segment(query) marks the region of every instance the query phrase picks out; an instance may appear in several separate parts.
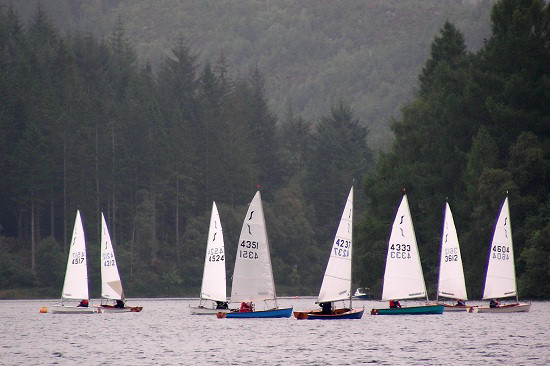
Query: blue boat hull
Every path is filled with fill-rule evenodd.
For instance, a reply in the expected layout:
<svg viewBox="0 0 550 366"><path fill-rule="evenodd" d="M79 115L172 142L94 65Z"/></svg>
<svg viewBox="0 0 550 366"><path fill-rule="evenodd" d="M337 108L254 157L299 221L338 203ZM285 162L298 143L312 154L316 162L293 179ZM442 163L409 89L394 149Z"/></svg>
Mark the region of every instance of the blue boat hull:
<svg viewBox="0 0 550 366"><path fill-rule="evenodd" d="M409 307L395 308L373 309L371 311L371 315L421 315L438 314L442 314L444 310L444 305L427 305L425 306Z"/></svg>
<svg viewBox="0 0 550 366"><path fill-rule="evenodd" d="M293 308L284 308L282 309L272 309L263 311L243 312L231 312L225 313L223 317L228 318L289 318L292 314Z"/></svg>

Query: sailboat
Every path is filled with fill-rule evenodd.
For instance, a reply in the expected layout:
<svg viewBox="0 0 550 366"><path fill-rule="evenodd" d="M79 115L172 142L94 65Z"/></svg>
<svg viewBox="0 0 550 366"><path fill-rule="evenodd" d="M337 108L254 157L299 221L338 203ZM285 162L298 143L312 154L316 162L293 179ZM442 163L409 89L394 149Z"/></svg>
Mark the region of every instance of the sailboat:
<svg viewBox="0 0 550 366"><path fill-rule="evenodd" d="M372 315L428 314L443 314L443 305L424 305L412 307L400 307L397 300L408 299L415 299L424 298L428 300L417 244L407 198L406 194L404 194L396 215L388 244L388 248L384 278L382 300L389 300L390 304L395 303L396 307L370 310Z"/></svg>
<svg viewBox="0 0 550 366"><path fill-rule="evenodd" d="M473 307L471 312L480 313L497 313L520 312L528 312L530 308L531 303L519 303L516 281L512 235L508 198L506 197L501 208L492 239L485 282L483 300L515 297L517 302L510 304L494 306L483 306Z"/></svg>
<svg viewBox="0 0 550 366"><path fill-rule="evenodd" d="M85 239L84 232L80 213L78 209L77 211L68 259L63 289L60 304L53 305L51 308L51 313L68 314L82 314L99 313L98 307L89 307L89 300L87 266ZM65 304L65 300L81 301L79 305L72 304L70 305Z"/></svg>
<svg viewBox="0 0 550 366"><path fill-rule="evenodd" d="M466 289L462 262L458 238L452 213L449 205L446 201L443 231L442 236L438 284L437 291L437 302L440 297L450 299L456 299L459 303L467 300L467 293ZM472 307L464 305L444 303L444 311L467 311Z"/></svg>
<svg viewBox="0 0 550 366"><path fill-rule="evenodd" d="M322 310L304 311L300 311L294 312L294 316L298 319L359 319L363 316L364 309L352 309L352 302L351 286L352 250L353 201L353 186L349 193L340 221L334 240L327 266L317 301L322 306ZM349 308L334 308L334 302L349 300Z"/></svg>
<svg viewBox="0 0 550 366"><path fill-rule="evenodd" d="M196 315L212 315L218 312L225 312L229 311L227 307L225 256L223 232L216 204L213 202L207 241L206 253L199 304L197 307L191 307L191 314ZM209 302L216 306L209 307L205 306Z"/></svg>
<svg viewBox="0 0 550 366"><path fill-rule="evenodd" d="M272 318L291 317L293 308L278 308L270 256L269 246L260 193L258 190L251 202L244 220L238 244L232 283L231 303L242 303L239 311L219 312L215 315L219 318ZM262 310L254 309L262 301L266 304L266 308ZM267 307L268 301L275 306Z"/></svg>
<svg viewBox="0 0 550 366"><path fill-rule="evenodd" d="M112 244L106 222L103 213L101 215L102 222L101 237L101 267L102 289L100 308L102 312L140 312L143 308L139 306L130 307L124 304L125 298Z"/></svg>

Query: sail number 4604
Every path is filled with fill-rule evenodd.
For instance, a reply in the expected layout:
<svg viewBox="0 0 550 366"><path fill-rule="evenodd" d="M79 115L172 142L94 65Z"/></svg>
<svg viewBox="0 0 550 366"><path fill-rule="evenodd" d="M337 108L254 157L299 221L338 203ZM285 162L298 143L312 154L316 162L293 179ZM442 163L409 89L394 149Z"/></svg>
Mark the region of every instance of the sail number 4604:
<svg viewBox="0 0 550 366"><path fill-rule="evenodd" d="M243 240L240 244L240 247L245 248L243 249L239 248L239 257L249 259L257 259L259 258L257 252L254 250L245 250L248 249L258 249L260 244L256 241Z"/></svg>
<svg viewBox="0 0 550 366"><path fill-rule="evenodd" d="M495 245L492 249L492 257L499 260L508 260L509 258L510 248L509 246L499 245Z"/></svg>

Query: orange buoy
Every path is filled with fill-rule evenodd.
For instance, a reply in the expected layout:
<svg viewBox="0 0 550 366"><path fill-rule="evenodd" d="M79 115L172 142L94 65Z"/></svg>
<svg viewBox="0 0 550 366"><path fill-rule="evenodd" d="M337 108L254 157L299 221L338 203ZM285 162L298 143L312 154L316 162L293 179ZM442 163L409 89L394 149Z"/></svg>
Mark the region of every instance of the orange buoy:
<svg viewBox="0 0 550 366"><path fill-rule="evenodd" d="M40 313L47 313L48 311L49 310L45 307L43 307L40 309Z"/></svg>

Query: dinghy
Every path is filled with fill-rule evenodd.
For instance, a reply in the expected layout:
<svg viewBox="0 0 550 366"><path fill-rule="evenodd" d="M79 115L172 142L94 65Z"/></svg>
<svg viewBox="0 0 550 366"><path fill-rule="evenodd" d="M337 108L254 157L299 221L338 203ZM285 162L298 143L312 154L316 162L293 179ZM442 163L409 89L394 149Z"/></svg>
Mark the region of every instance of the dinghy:
<svg viewBox="0 0 550 366"><path fill-rule="evenodd" d="M520 303L518 297L516 282L511 223L509 209L508 197L506 197L501 208L495 227L494 233L490 249L483 296L484 300L514 297L516 302L510 304L493 306L483 306L473 307L471 312L478 313L499 313L522 312L528 312L531 305L530 303Z"/></svg>
<svg viewBox="0 0 550 366"><path fill-rule="evenodd" d="M388 247L384 278L382 300L390 301L390 303L395 303L397 307L371 310L371 315L432 314L443 314L443 305L424 305L412 307L400 307L398 300L424 298L428 301L427 295L418 249L406 194L404 194L393 224Z"/></svg>
<svg viewBox="0 0 550 366"><path fill-rule="evenodd" d="M80 212L77 210L68 259L63 289L60 304L56 304L51 307L51 312L58 314L84 314L99 313L98 308L89 306L88 282L85 237ZM74 303L66 304L66 300L80 301L79 306Z"/></svg>
<svg viewBox="0 0 550 366"><path fill-rule="evenodd" d="M102 222L101 239L101 267L102 291L100 308L102 312L140 312L143 308L140 306L135 306L131 307L125 305L125 298L112 243L104 216L102 212L101 217Z"/></svg>
<svg viewBox="0 0 550 366"><path fill-rule="evenodd" d="M458 238L452 213L449 205L446 201L441 247L439 272L436 302L439 302L439 298L452 299L456 300L456 304L441 303L444 307L444 311L469 311L470 306L460 304L467 300L467 293L466 289L462 262Z"/></svg>
<svg viewBox="0 0 550 366"><path fill-rule="evenodd" d="M219 312L228 312L227 306L225 256L223 232L216 204L213 202L208 234L206 252L201 290L200 294L199 305L191 308L191 314L196 315L213 315ZM209 302L211 306L206 306Z"/></svg>
<svg viewBox="0 0 550 366"><path fill-rule="evenodd" d="M349 193L334 240L329 259L317 301L316 303L323 307L321 310L301 311L294 312L294 316L298 319L359 319L363 316L364 309L352 309L352 302L351 286L352 250L353 201L353 186ZM349 300L349 308L334 308L334 302Z"/></svg>
<svg viewBox="0 0 550 366"><path fill-rule="evenodd" d="M293 308L278 308L271 263L269 246L264 217L260 192L258 191L251 202L244 220L238 244L232 283L231 303L241 304L240 309L235 311L217 313L217 318L270 318L291 317ZM259 309L259 302L266 304L263 308Z"/></svg>

